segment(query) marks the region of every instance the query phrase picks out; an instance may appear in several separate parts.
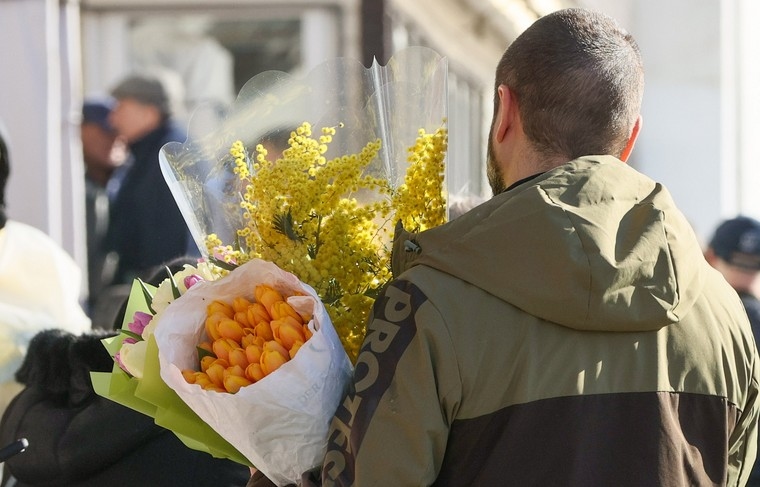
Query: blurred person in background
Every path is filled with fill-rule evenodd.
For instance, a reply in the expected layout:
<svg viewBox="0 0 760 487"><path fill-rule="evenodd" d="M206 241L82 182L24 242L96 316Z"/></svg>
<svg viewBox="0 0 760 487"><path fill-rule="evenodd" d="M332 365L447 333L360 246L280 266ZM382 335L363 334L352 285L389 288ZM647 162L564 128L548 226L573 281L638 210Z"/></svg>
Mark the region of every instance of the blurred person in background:
<svg viewBox="0 0 760 487"><path fill-rule="evenodd" d="M122 168L126 155L126 147L122 140L118 138L116 132L110 124L108 119L115 101L107 98L84 101L82 112L81 135L85 173L87 249L88 267L88 287L89 291L87 313L93 318L101 291L113 281L116 263L114 258L109 258L105 242L109 221L109 205L108 184L114 185L112 179L120 179L118 171Z"/></svg>
<svg viewBox="0 0 760 487"><path fill-rule="evenodd" d="M30 339L39 331L51 327L63 328L72 333L77 334L91 329L90 320L82 308L82 272L70 255L45 233L29 225L9 219L6 209L5 193L10 173L10 150L4 130L0 122L0 415L21 387L14 379L14 374L23 361Z"/></svg>
<svg viewBox="0 0 760 487"><path fill-rule="evenodd" d="M130 75L116 85L111 94L117 102L109 117L110 123L127 144L129 152L129 167L111 206L107 248L118 254L118 266L114 283L127 284L137 277L142 277L157 265L185 254L199 255L182 215L162 174L159 164L159 152L163 145L173 141L184 142L187 134L177 126L174 120L183 103L181 80L172 72L153 70Z"/></svg>
<svg viewBox="0 0 760 487"><path fill-rule="evenodd" d="M736 217L725 220L718 225L705 251L705 257L710 264L722 274L728 283L738 294L746 310L756 343L760 335L760 221L750 217L740 215ZM752 487L760 487L760 463L756 461L747 486Z"/></svg>

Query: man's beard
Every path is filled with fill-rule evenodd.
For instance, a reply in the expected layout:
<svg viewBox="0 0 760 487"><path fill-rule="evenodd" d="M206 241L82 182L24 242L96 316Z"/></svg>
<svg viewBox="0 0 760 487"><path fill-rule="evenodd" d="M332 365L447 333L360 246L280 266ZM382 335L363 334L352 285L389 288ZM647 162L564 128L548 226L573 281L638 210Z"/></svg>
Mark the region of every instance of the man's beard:
<svg viewBox="0 0 760 487"><path fill-rule="evenodd" d="M497 162L492 140L492 134L489 134L487 149L487 177L494 196L503 192L506 188L503 178L503 174L501 168Z"/></svg>

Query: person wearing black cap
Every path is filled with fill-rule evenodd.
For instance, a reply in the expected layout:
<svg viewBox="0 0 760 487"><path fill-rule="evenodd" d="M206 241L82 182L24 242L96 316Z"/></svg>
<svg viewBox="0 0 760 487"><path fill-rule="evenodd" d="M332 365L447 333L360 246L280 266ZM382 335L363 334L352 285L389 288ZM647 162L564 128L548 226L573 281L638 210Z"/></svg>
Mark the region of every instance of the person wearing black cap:
<svg viewBox="0 0 760 487"><path fill-rule="evenodd" d="M726 280L737 292L746 310L756 342L760 337L760 221L750 217L741 215L734 218L726 220L719 224L712 237L705 252L705 256L708 262L723 275ZM748 487L760 487L760 462L756 462L749 479Z"/></svg>
<svg viewBox="0 0 760 487"><path fill-rule="evenodd" d="M708 262L722 274L730 285L736 290L745 306L756 338L760 337L760 284L760 221L746 216L739 216L723 222L717 227L705 253Z"/></svg>
<svg viewBox="0 0 760 487"><path fill-rule="evenodd" d="M171 141L185 142L186 135L173 121L182 104L182 86L177 77L163 71L152 71L128 76L111 91L117 102L109 117L109 122L128 145L130 156L130 167L111 206L109 229L107 239L108 248L118 253L119 262L114 284L129 284L135 277L143 277L161 263L189 253L198 254L186 224L163 176L159 164L159 153L162 146Z"/></svg>

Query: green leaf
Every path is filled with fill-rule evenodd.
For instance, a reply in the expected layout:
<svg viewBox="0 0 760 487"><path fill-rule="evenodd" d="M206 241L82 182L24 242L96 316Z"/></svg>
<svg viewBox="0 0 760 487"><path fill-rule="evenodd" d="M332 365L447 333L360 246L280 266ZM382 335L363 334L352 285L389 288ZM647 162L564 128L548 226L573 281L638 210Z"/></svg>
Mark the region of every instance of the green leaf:
<svg viewBox="0 0 760 487"><path fill-rule="evenodd" d="M139 341L142 341L143 339L141 335L126 329L122 329L118 330L123 334L135 339Z"/></svg>
<svg viewBox="0 0 760 487"><path fill-rule="evenodd" d="M223 269L231 271L237 268L238 266L237 264L229 263L211 256L208 258L211 263Z"/></svg>
<svg viewBox="0 0 760 487"><path fill-rule="evenodd" d="M307 247L307 252L310 258L312 259L316 259L317 255L317 248L315 244L308 244Z"/></svg>
<svg viewBox="0 0 760 487"><path fill-rule="evenodd" d="M329 278L328 283L327 290L322 298L323 302L327 304L334 305L341 299L343 295L343 291L341 287L339 282L334 278Z"/></svg>
<svg viewBox="0 0 760 487"><path fill-rule="evenodd" d="M273 226L276 231L284 235L289 239L300 243L304 238L304 236L297 233L294 223L291 211L289 209L287 214L279 214L274 216L273 221Z"/></svg>
<svg viewBox="0 0 760 487"><path fill-rule="evenodd" d="M181 295L180 291L172 273L168 266L165 266L170 281L172 292L174 299L178 299Z"/></svg>
<svg viewBox="0 0 760 487"><path fill-rule="evenodd" d="M152 307L153 295L147 287L145 283L142 279L138 278L137 279L142 289L145 299L147 305L152 315L156 315L156 311Z"/></svg>

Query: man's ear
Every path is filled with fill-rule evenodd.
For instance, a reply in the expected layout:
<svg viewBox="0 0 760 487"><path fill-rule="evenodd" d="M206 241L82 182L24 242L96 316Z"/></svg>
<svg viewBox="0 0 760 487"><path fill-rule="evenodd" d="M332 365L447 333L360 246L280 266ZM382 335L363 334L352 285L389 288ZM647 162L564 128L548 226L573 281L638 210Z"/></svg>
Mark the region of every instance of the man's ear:
<svg viewBox="0 0 760 487"><path fill-rule="evenodd" d="M637 138L640 132L643 121L641 115L639 115L633 127L631 134L625 147L621 153L620 157L619 157L621 161L626 162L630 156L635 144Z"/></svg>
<svg viewBox="0 0 760 487"><path fill-rule="evenodd" d="M512 91L506 85L502 84L498 88L499 104L495 122L494 138L496 143L501 143L506 136L506 134L513 122L514 111L518 108Z"/></svg>

